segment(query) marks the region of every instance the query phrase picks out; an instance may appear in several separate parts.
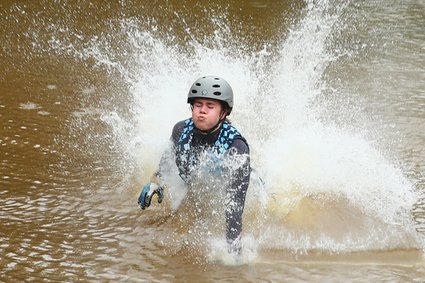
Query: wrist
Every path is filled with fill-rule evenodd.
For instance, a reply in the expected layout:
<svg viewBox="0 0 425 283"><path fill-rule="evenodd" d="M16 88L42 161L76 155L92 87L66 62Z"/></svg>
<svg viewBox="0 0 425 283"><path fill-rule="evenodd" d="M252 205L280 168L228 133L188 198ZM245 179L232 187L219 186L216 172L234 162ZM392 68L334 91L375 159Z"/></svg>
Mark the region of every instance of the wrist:
<svg viewBox="0 0 425 283"><path fill-rule="evenodd" d="M161 178L161 175L158 171L156 172L151 176L150 181L150 182L155 184L159 187L163 189L165 189L167 187L165 183L163 182Z"/></svg>

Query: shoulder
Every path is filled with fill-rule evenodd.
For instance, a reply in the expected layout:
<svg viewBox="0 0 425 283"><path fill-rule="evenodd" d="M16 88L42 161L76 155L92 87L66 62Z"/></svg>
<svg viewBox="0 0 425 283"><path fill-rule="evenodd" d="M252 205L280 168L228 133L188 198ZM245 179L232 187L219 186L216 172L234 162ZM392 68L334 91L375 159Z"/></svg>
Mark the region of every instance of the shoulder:
<svg viewBox="0 0 425 283"><path fill-rule="evenodd" d="M249 146L246 140L243 136L237 136L233 141L230 147L236 149L237 153L240 154L249 154Z"/></svg>
<svg viewBox="0 0 425 283"><path fill-rule="evenodd" d="M229 126L239 134L235 136L235 137L230 148L232 148L236 149L237 153L240 154L249 154L249 146L247 141L242 135L238 129L228 121L226 121Z"/></svg>
<svg viewBox="0 0 425 283"><path fill-rule="evenodd" d="M182 133L188 119L186 119L181 121L180 121L175 124L172 131L172 137L171 135L172 140L176 145L178 141L180 136Z"/></svg>

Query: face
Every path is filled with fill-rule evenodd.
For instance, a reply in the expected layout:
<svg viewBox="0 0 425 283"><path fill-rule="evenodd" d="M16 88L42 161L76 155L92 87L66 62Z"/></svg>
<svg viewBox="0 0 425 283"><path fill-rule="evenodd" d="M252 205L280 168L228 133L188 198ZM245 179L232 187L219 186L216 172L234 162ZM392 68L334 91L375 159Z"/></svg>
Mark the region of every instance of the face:
<svg viewBox="0 0 425 283"><path fill-rule="evenodd" d="M217 124L219 120L225 116L225 112L222 107L221 103L218 101L213 99L199 98L195 98L193 103L192 118L195 125L199 130L206 131L211 129Z"/></svg>

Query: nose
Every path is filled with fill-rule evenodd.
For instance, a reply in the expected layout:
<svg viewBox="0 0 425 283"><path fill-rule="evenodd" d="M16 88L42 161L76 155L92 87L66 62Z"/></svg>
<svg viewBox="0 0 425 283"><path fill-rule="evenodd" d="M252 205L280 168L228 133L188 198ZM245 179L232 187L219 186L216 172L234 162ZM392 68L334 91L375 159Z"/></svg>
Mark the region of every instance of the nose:
<svg viewBox="0 0 425 283"><path fill-rule="evenodd" d="M206 105L202 105L200 108L200 113L206 113L207 111L206 110L207 106Z"/></svg>

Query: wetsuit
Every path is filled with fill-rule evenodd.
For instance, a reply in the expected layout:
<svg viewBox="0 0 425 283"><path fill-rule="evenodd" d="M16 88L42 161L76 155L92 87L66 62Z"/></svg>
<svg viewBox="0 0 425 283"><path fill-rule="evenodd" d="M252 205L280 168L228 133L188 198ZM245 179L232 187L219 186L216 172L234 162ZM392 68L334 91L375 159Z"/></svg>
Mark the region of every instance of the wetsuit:
<svg viewBox="0 0 425 283"><path fill-rule="evenodd" d="M247 189L249 184L250 172L250 168L249 147L247 141L239 134L232 139L228 149L225 150L230 154L245 156L243 160L243 164L232 172L232 177L229 185L227 185L226 192L230 198L228 201L229 205L226 209L226 222L227 226L226 233L226 238L229 243L233 242L240 236L242 229L242 217ZM220 131L224 124L220 128L212 133L205 135L195 128L191 131L192 136L190 142L190 150L196 154L202 151L206 148L213 148L219 136ZM175 154L178 154L178 144L186 125L185 120L179 122L174 126L171 138L174 145L174 150ZM190 172L180 172L180 175L187 184L190 185L190 178L184 178L184 176L190 175ZM177 166L181 165L178 160L180 158L176 158ZM181 166L180 167L179 171L182 171Z"/></svg>

